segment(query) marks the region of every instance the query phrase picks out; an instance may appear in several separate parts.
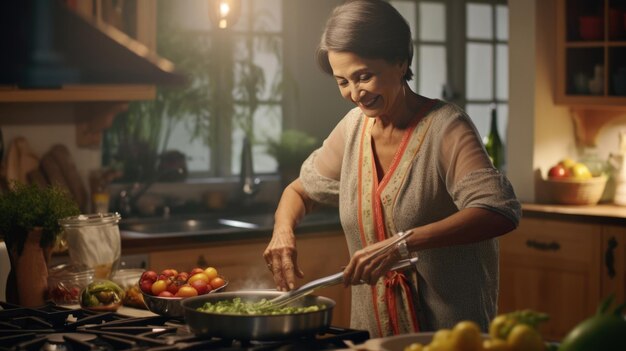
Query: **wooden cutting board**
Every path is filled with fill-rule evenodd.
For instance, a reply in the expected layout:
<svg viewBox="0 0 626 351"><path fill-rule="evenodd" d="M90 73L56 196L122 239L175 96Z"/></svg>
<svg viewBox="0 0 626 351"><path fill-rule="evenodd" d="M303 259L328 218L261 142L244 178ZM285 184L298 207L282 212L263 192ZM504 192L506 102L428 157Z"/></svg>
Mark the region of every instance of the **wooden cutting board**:
<svg viewBox="0 0 626 351"><path fill-rule="evenodd" d="M82 212L87 210L88 200L88 194L74 161L67 147L61 144L56 144L44 155L41 161L41 169L50 184L58 186L67 189L79 206Z"/></svg>
<svg viewBox="0 0 626 351"><path fill-rule="evenodd" d="M28 174L33 171L39 168L39 158L32 150L24 137L17 137L10 143L8 152L7 154L6 167L4 174L7 181L19 181L25 183L28 181Z"/></svg>

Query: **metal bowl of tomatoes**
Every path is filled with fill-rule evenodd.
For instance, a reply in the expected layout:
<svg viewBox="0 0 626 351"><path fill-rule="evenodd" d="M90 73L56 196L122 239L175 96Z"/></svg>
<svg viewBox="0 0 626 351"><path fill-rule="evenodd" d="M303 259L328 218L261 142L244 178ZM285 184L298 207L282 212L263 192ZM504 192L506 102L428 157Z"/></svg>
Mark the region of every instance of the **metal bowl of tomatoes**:
<svg viewBox="0 0 626 351"><path fill-rule="evenodd" d="M140 278L138 283L146 306L151 312L161 315L180 319L184 319L184 310L181 305L181 301L186 298L201 295L223 291L229 283L223 276L217 274L215 269L211 270L208 268L204 270L200 269L195 269L189 272L179 272L173 269L167 269L157 273L151 270L144 271ZM210 272L208 276L204 272Z"/></svg>

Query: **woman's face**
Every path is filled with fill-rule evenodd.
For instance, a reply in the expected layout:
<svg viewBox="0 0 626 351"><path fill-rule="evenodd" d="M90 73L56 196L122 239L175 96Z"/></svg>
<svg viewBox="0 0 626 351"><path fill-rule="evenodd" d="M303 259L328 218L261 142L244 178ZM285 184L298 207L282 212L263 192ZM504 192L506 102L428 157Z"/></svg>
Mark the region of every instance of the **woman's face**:
<svg viewBox="0 0 626 351"><path fill-rule="evenodd" d="M403 78L406 70L406 64L393 64L381 59L367 59L350 52L343 52L329 51L328 58L341 94L345 99L354 103L369 117L386 116L391 116L403 106L401 97L402 88L405 82Z"/></svg>

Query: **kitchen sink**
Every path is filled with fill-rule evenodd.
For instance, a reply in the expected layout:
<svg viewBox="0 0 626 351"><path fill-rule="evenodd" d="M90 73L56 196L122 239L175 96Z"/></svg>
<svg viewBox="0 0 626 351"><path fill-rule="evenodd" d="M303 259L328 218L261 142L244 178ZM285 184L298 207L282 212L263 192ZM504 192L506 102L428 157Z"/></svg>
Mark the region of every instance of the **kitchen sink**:
<svg viewBox="0 0 626 351"><path fill-rule="evenodd" d="M255 213L253 214L248 214L225 216L219 219L220 223L242 228L272 228L274 223L274 213ZM317 224L338 223L339 219L338 213L334 211L325 210L327 211L320 211L311 213L305 216L301 223L302 224Z"/></svg>
<svg viewBox="0 0 626 351"><path fill-rule="evenodd" d="M121 232L128 236L144 236L148 235L171 236L180 236L199 235L216 233L233 232L244 230L264 229L271 230L274 223L274 213L253 213L251 214L236 214L226 215L178 217L160 218L136 218L124 219L120 222L119 227ZM338 222L338 218L337 214L322 212L316 212L305 217L302 224L319 224L334 223Z"/></svg>
<svg viewBox="0 0 626 351"><path fill-rule="evenodd" d="M256 228L249 223L230 223L221 221L219 218L210 218L196 217L194 218L151 218L122 220L119 225L120 231L127 235L152 235L169 236L198 235L222 232L244 227L246 225L250 228Z"/></svg>

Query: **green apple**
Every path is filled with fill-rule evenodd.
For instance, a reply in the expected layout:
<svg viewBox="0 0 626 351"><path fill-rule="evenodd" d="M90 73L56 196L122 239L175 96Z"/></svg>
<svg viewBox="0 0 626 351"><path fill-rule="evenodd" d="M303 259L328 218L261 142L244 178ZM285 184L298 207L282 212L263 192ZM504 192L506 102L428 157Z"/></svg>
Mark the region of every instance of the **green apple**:
<svg viewBox="0 0 626 351"><path fill-rule="evenodd" d="M572 178L578 180L587 180L592 178L592 175L590 171L586 165L582 163L577 162L572 165L570 169L570 173Z"/></svg>

